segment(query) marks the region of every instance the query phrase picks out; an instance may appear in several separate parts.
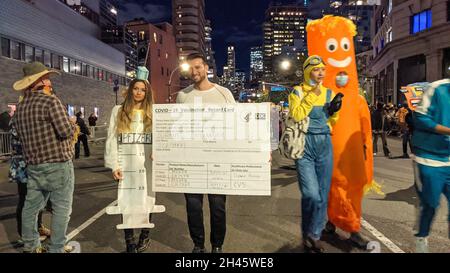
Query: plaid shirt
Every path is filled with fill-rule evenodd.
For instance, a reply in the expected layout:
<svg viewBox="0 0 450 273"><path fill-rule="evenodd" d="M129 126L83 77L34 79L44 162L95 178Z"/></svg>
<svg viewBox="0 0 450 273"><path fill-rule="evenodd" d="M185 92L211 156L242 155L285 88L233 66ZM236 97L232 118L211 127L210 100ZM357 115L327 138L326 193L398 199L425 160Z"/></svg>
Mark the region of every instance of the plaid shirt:
<svg viewBox="0 0 450 273"><path fill-rule="evenodd" d="M74 154L74 148L71 142L74 134L74 125L70 122L65 108L61 102L57 97L44 94L41 92L31 92L27 91L22 102L18 104L16 114L15 112L14 126L22 143L23 150L27 164L33 165L47 163L65 162L72 159Z"/></svg>

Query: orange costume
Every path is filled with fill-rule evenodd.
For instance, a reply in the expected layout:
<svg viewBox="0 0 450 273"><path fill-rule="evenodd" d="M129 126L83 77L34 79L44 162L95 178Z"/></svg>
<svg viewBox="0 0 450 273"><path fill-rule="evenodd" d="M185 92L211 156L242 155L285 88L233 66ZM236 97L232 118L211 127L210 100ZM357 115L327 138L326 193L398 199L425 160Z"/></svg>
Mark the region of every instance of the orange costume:
<svg viewBox="0 0 450 273"><path fill-rule="evenodd" d="M336 93L344 93L343 103L340 112L340 119L334 127L332 135L333 153L334 158L331 188L329 196L328 209L329 221L344 231L354 233L360 231L361 204L365 188L372 186L373 167L372 134L369 108L364 98L358 94L358 79L353 38L356 34L356 27L351 20L342 17L326 16L321 19L312 21L307 26L307 40L309 55L320 55L326 64L326 75L323 84L331 89ZM342 86L337 85L337 75L348 75L348 82Z"/></svg>

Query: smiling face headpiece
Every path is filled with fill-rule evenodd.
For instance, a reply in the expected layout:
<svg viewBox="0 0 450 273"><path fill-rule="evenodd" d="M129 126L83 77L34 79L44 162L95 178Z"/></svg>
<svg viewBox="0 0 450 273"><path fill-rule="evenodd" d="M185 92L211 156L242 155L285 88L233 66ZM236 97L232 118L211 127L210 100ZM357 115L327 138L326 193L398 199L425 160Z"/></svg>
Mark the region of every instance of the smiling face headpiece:
<svg viewBox="0 0 450 273"><path fill-rule="evenodd" d="M327 73L324 82L324 86L348 95L348 90L354 90L356 95L358 92L358 81L355 58L355 49L353 39L357 32L355 24L350 20L346 18L337 16L324 16L323 18L311 21L307 26L307 42L309 55L317 55L321 56L326 65Z"/></svg>

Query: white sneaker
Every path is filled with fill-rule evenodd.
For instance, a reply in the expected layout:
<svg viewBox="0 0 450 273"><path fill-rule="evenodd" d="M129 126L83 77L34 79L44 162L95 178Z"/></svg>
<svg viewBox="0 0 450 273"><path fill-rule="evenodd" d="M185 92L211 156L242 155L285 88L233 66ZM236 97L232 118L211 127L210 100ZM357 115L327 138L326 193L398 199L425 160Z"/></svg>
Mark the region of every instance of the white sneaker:
<svg viewBox="0 0 450 273"><path fill-rule="evenodd" d="M427 237L417 237L416 240L416 253L429 253L428 245L428 241Z"/></svg>

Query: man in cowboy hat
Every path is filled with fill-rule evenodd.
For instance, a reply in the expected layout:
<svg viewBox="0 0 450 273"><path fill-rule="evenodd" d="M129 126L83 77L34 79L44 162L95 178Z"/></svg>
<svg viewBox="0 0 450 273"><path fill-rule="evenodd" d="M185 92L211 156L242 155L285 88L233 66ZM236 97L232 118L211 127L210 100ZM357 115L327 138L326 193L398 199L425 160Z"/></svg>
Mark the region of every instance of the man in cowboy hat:
<svg viewBox="0 0 450 273"><path fill-rule="evenodd" d="M66 240L66 231L72 208L72 203L74 184L74 172L72 160L74 153L72 142L75 127L73 118L69 118L64 106L57 97L51 95L52 85L49 76L58 72L50 70L41 63L35 62L24 65L24 77L12 85L15 91L24 91L23 101L18 104L15 118L13 124L22 142L23 151L27 165L28 179L26 200L22 213L22 238L24 242L24 252L42 252L36 225L37 215L49 198L52 203L52 228L51 242L49 246L49 251L63 253Z"/></svg>

